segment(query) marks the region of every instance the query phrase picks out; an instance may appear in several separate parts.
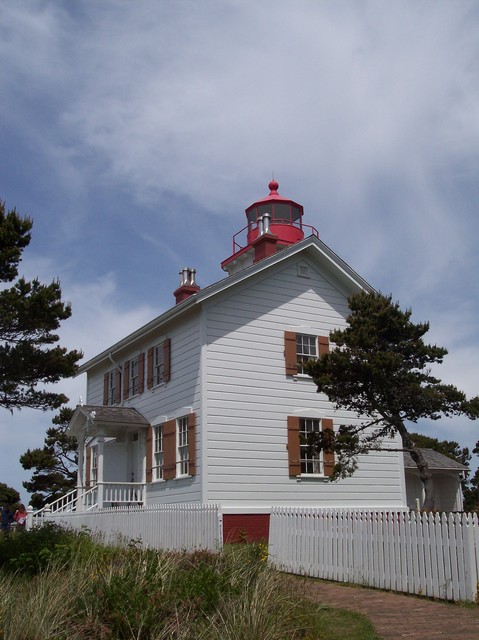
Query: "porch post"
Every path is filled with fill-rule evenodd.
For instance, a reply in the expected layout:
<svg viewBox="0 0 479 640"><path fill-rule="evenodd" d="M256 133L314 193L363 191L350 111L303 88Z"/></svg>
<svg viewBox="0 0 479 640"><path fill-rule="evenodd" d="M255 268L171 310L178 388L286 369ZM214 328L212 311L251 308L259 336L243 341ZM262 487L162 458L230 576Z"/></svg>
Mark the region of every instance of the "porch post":
<svg viewBox="0 0 479 640"><path fill-rule="evenodd" d="M84 486L83 477L84 453L85 442L85 438L83 437L83 433L81 433L81 437L77 436L78 465L77 474L77 509L79 506L79 510L84 510L83 497L83 484Z"/></svg>
<svg viewBox="0 0 479 640"><path fill-rule="evenodd" d="M98 448L97 471L98 500L98 508L103 508L104 492L103 482L104 480L104 436L99 436L97 439Z"/></svg>

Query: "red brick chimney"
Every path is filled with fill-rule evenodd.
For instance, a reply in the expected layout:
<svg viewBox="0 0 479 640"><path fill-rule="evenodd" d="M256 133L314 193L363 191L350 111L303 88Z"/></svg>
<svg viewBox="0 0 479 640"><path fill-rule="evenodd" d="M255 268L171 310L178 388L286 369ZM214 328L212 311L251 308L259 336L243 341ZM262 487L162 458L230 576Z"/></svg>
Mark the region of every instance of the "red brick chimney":
<svg viewBox="0 0 479 640"><path fill-rule="evenodd" d="M195 269L185 267L179 272L180 278L180 286L174 291L174 295L176 300L176 304L180 303L191 296L197 293L200 289L195 280L196 273Z"/></svg>

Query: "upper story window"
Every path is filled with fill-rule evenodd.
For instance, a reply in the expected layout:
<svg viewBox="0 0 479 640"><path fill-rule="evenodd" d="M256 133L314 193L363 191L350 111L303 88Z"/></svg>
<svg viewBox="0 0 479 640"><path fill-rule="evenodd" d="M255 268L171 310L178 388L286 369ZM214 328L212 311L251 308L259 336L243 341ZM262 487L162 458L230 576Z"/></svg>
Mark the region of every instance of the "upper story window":
<svg viewBox="0 0 479 640"><path fill-rule="evenodd" d="M164 380L164 352L163 345L154 347L153 358L154 356L153 369L153 385L155 386L161 384Z"/></svg>
<svg viewBox="0 0 479 640"><path fill-rule="evenodd" d="M129 374L129 395L135 395L139 393L139 365L138 358L135 358L130 361Z"/></svg>
<svg viewBox="0 0 479 640"><path fill-rule="evenodd" d="M117 368L106 373L104 377L103 405L110 405L118 404L121 400L121 371Z"/></svg>
<svg viewBox="0 0 479 640"><path fill-rule="evenodd" d="M305 374L304 363L310 360L317 358L317 352L316 345L317 337L313 335L296 334L296 344L297 368L297 373Z"/></svg>
<svg viewBox="0 0 479 640"><path fill-rule="evenodd" d="M317 358L323 354L329 352L329 337L303 333L298 333L291 331L284 332L285 347L284 354L285 358L286 372L287 375L305 374L304 365L307 361Z"/></svg>
<svg viewBox="0 0 479 640"><path fill-rule="evenodd" d="M161 343L149 349L147 359L147 388L150 389L161 384L169 382L170 378L170 358L171 342L169 338Z"/></svg>
<svg viewBox="0 0 479 640"><path fill-rule="evenodd" d="M137 395L142 393L144 389L144 374L145 354L141 352L139 355L125 362L123 366L123 377L124 383L123 394L123 398L127 399L132 396Z"/></svg>

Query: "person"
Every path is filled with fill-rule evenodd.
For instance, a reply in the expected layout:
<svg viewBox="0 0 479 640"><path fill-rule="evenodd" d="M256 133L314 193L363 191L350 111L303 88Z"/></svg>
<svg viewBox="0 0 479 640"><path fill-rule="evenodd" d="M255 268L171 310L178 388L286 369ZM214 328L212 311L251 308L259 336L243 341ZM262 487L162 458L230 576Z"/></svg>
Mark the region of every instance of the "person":
<svg viewBox="0 0 479 640"><path fill-rule="evenodd" d="M1 530L7 532L10 530L10 526L13 521L14 517L12 512L8 506L6 506L2 509L1 516Z"/></svg>
<svg viewBox="0 0 479 640"><path fill-rule="evenodd" d="M27 512L24 505L20 504L13 517L13 518L17 524L17 529L22 530L24 530L26 526Z"/></svg>

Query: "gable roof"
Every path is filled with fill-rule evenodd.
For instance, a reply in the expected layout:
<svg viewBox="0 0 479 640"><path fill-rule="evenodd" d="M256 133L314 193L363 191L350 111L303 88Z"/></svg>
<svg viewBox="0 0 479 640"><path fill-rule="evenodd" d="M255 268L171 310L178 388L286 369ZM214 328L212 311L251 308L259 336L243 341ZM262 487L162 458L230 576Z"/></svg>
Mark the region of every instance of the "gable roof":
<svg viewBox="0 0 479 640"><path fill-rule="evenodd" d="M150 423L140 412L133 408L114 406L78 405L77 406L69 424L68 431L73 434L86 425L91 425L93 426L113 424L116 426L136 427L140 426L147 427Z"/></svg>
<svg viewBox="0 0 479 640"><path fill-rule="evenodd" d="M441 453L429 448L420 448L428 465L430 470L448 470L463 471L469 469L466 466ZM405 469L418 469L409 452L404 452L404 465Z"/></svg>
<svg viewBox="0 0 479 640"><path fill-rule="evenodd" d="M179 318L205 301L245 281L262 272L295 256L302 255L320 264L326 271L333 272L338 279L343 282L346 288L355 292L362 290L373 291L373 287L369 284L323 242L315 236L310 236L303 240L279 251L275 254L218 281L202 289L185 300L173 307L80 366L77 375L85 372L105 360L110 359L113 354L131 345L151 332L157 331L161 326L170 321Z"/></svg>

